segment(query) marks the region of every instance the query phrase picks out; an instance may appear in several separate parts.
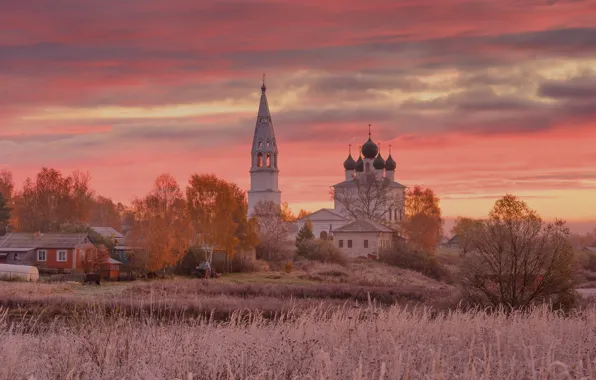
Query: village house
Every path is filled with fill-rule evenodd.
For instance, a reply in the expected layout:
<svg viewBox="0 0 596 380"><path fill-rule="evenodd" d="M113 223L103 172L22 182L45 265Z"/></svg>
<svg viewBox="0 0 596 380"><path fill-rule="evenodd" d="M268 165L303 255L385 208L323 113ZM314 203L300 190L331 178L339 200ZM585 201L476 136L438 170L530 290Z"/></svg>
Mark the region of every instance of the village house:
<svg viewBox="0 0 596 380"><path fill-rule="evenodd" d="M378 258L378 254L384 249L391 248L395 232L394 230L383 225L370 220L356 220L332 231L334 239L334 244L349 258Z"/></svg>
<svg viewBox="0 0 596 380"><path fill-rule="evenodd" d="M94 245L88 234L82 233L10 233L0 239L0 262L9 264L28 265L36 266L41 269L50 269L61 270L66 272L75 271L81 268L81 261L85 248Z"/></svg>

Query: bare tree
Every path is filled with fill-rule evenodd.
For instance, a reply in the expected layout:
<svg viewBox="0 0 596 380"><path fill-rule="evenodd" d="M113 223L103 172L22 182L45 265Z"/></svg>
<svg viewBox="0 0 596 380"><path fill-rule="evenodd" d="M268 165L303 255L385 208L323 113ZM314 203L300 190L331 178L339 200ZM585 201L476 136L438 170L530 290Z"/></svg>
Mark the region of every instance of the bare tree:
<svg viewBox="0 0 596 380"><path fill-rule="evenodd" d="M386 178L377 179L374 173L363 173L358 177L349 183L351 184L344 187L337 186L331 189L331 196L333 200L343 206L344 212L349 219L367 219L383 223L389 220L395 220L395 209L400 219L403 218L402 212L404 205L403 192L400 188L396 188L394 182ZM394 213L389 217L389 212Z"/></svg>
<svg viewBox="0 0 596 380"><path fill-rule="evenodd" d="M259 233L259 243L257 250L258 255L269 260L282 259L287 257L289 251L287 248L288 245L287 236L288 231L287 224L284 220L284 212L282 208L274 202L268 201L261 201L256 204L253 211L253 216L257 221Z"/></svg>
<svg viewBox="0 0 596 380"><path fill-rule="evenodd" d="M537 301L545 301L556 295L560 300L573 294L573 250L568 241L569 230L565 227L564 222L546 223L522 201L510 194L496 202L488 220L475 222L467 234L467 238L471 240L473 250L465 254L461 266L460 276L463 291L474 300L480 303L494 305L505 305L516 308L525 307Z"/></svg>

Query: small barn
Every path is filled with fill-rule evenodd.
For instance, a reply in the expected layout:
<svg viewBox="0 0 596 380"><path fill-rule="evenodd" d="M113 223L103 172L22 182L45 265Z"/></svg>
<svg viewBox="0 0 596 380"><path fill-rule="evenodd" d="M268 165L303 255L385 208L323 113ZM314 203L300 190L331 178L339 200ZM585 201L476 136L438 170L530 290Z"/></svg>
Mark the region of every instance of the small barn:
<svg viewBox="0 0 596 380"><path fill-rule="evenodd" d="M102 279L111 281L114 280L118 280L120 273L120 268L121 262L112 258L108 258L102 266L101 271L101 275Z"/></svg>

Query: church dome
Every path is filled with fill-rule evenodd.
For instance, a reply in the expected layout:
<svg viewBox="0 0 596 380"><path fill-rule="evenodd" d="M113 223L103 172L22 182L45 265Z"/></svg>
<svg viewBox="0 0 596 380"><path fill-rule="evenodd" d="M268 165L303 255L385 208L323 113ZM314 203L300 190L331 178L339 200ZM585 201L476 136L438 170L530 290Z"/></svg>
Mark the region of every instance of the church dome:
<svg viewBox="0 0 596 380"><path fill-rule="evenodd" d="M388 158L385 163L385 169L389 171L394 171L396 168L396 162L395 162L390 154Z"/></svg>
<svg viewBox="0 0 596 380"><path fill-rule="evenodd" d="M347 170L355 170L356 168L356 161L352 158L351 154L350 154L343 164L346 171Z"/></svg>
<svg viewBox="0 0 596 380"><path fill-rule="evenodd" d="M379 153L373 162L373 167L376 169L380 170L385 169L385 161L382 157L380 153Z"/></svg>
<svg viewBox="0 0 596 380"><path fill-rule="evenodd" d="M365 158L372 159L376 157L378 153L378 146L372 141L370 137L369 137L368 141L362 146L362 154L363 154Z"/></svg>
<svg viewBox="0 0 596 380"><path fill-rule="evenodd" d="M359 157L359 158L356 163L356 171L359 172L363 172L364 170L364 162L362 158L363 157Z"/></svg>

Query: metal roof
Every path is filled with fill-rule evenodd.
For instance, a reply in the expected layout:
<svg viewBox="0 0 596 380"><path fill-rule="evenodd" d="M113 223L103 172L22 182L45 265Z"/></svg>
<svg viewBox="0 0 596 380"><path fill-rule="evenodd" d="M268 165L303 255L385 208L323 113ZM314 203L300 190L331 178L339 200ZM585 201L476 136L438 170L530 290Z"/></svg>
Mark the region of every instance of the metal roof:
<svg viewBox="0 0 596 380"><path fill-rule="evenodd" d="M10 233L2 238L0 241L0 250L4 250L6 248L28 248L26 249L46 248L50 249L59 248L68 249L75 248L84 242L88 235L84 233L47 233L43 234L33 233Z"/></svg>
<svg viewBox="0 0 596 380"><path fill-rule="evenodd" d="M340 232L386 232L391 233L396 231L390 228L378 223L371 220L365 220L361 219L352 222L344 226L338 228L332 231L333 233Z"/></svg>

